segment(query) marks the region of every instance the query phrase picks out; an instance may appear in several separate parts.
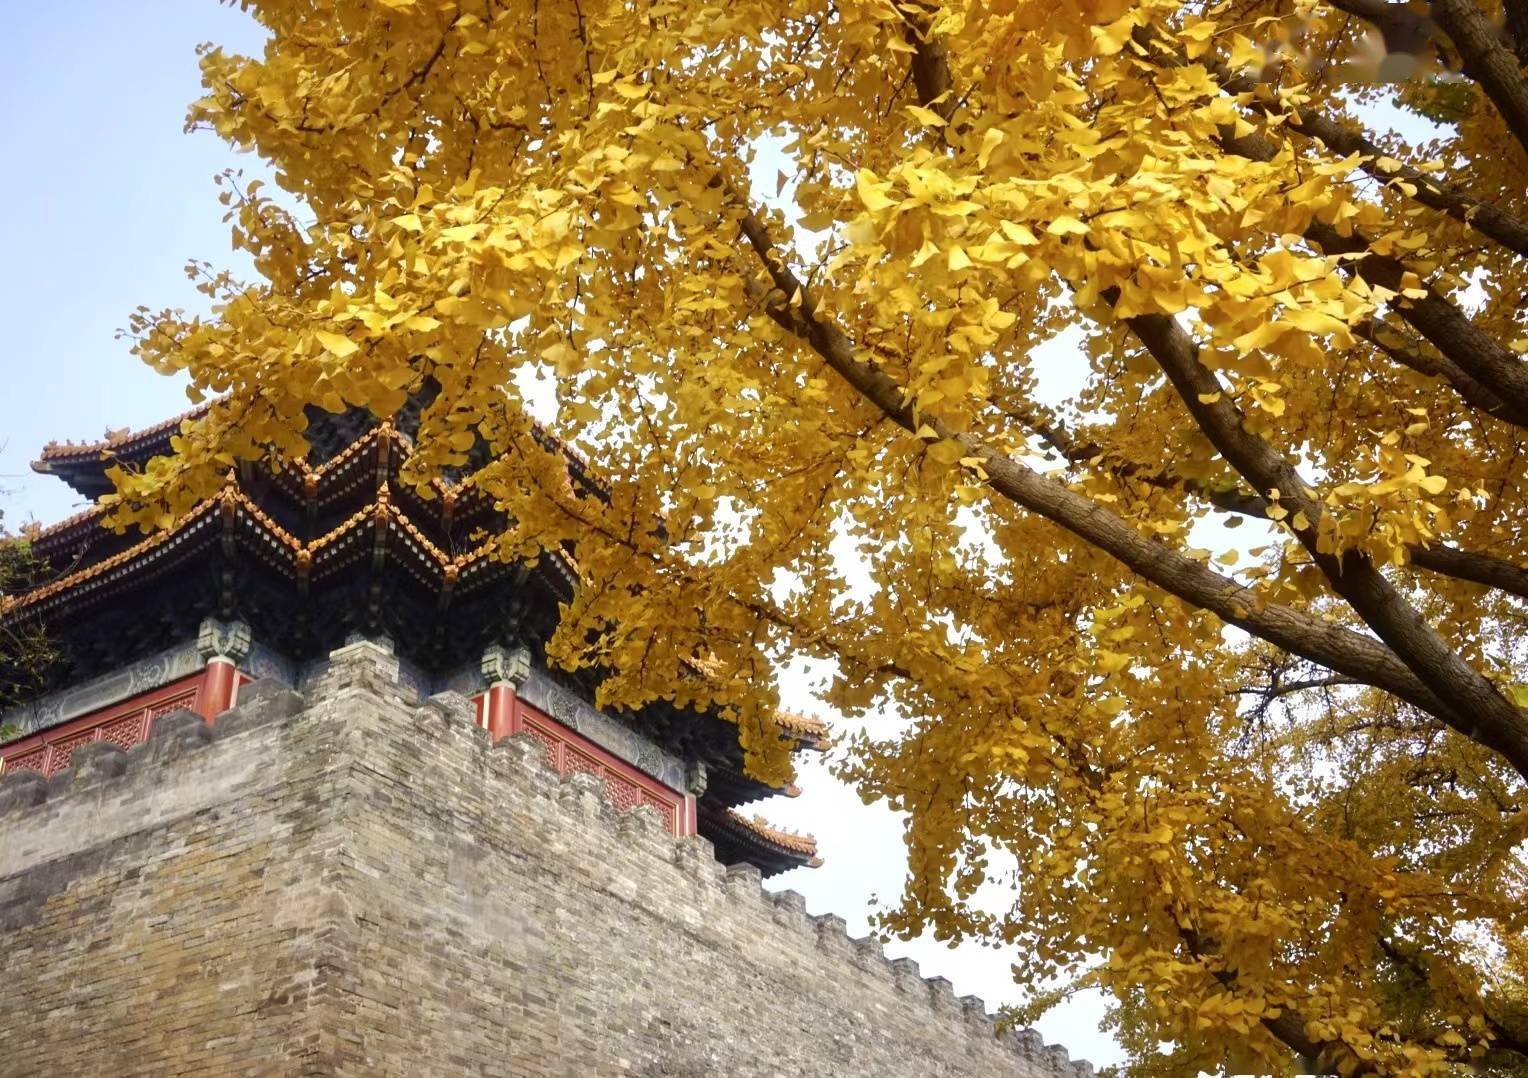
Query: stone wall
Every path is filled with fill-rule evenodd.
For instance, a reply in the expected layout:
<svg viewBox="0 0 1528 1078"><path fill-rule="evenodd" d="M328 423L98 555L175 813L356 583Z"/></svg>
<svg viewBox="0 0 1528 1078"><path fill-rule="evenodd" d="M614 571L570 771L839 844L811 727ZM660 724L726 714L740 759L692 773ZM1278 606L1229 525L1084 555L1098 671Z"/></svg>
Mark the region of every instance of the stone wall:
<svg viewBox="0 0 1528 1078"><path fill-rule="evenodd" d="M385 650L363 643L345 648L303 695L257 681L212 730L188 712L160 718L149 743L126 753L104 742L75 753L75 767L46 781L24 772L0 780L0 1074L860 1075L1073 1078L1093 1072L1029 1032L996 1035L979 999L955 999L947 981L922 979L912 961L886 961L874 942L849 940L838 917L808 917L798 894L763 892L756 869L719 865L704 838L672 839L648 810L617 814L587 775L559 781L528 737L488 745L460 695L414 700Z"/></svg>

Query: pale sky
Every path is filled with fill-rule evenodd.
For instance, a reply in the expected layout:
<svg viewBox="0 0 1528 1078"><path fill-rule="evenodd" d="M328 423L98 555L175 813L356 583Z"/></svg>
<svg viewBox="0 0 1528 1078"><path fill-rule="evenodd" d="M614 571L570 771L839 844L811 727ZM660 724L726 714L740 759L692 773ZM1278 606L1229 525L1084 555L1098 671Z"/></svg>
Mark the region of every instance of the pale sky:
<svg viewBox="0 0 1528 1078"><path fill-rule="evenodd" d="M200 94L195 46L211 40L233 51L254 52L261 36L248 16L210 0L65 0L50 5L21 5L11 14L7 62L0 70L0 111L7 119L8 168L0 172L0 207L9 207L6 257L0 261L0 295L9 296L3 390L0 399L0 504L11 527L31 518L47 524L83 506L62 483L32 474L27 466L48 439L96 440L109 428L142 427L188 408L180 383L158 376L137 362L113 335L136 306L204 308L182 269L190 257L236 266L211 177L225 167L260 168L207 133L183 134L185 106ZM866 807L812 759L799 776L803 796L758 806L775 823L816 834L826 864L815 870L795 870L771 882L804 893L809 911L844 916L853 935L864 935L870 896L896 897L905 869L900 823L888 810ZM992 1007L1017 1000L1004 953L973 947L953 949L930 941L888 946L888 955L915 957L925 976L947 976L959 995L978 994ZM1045 1038L1100 1066L1121 1061L1119 1050L1097 1027L1103 1006L1097 995L1071 1000L1038 1024ZM787 704L825 712L810 701L800 677L786 679Z"/></svg>

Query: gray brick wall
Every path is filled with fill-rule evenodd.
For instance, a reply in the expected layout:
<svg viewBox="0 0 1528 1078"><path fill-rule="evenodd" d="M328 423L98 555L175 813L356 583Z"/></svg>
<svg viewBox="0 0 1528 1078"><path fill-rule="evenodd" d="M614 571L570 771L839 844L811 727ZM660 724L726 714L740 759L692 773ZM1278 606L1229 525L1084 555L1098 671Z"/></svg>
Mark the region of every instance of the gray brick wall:
<svg viewBox="0 0 1528 1078"><path fill-rule="evenodd" d="M75 767L45 782L25 773L0 778L0 1075L67 1074L831 1075L1076 1077L1092 1071L1030 1032L996 1035L979 999L955 999L947 981L921 979L914 962L885 960L875 943L848 939L840 918L807 916L800 895L764 893L755 869L720 866L703 838L672 839L648 810L618 814L589 775L559 781L530 739L512 738L490 748L460 695L415 699L384 649L361 643L338 651L326 674L300 696L271 683L255 683L213 730L186 712L160 720L149 743L127 753L101 742L77 753Z"/></svg>

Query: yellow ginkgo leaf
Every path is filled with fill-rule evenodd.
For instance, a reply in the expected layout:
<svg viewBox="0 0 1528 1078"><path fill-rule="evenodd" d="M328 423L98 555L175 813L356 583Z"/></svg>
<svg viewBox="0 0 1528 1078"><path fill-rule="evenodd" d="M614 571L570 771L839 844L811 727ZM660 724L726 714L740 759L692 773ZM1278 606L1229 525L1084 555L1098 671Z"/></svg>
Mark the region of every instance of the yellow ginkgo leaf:
<svg viewBox="0 0 1528 1078"><path fill-rule="evenodd" d="M314 335L322 347L328 352L341 359L346 358L357 351L358 347L351 339L346 336L323 330L315 330Z"/></svg>

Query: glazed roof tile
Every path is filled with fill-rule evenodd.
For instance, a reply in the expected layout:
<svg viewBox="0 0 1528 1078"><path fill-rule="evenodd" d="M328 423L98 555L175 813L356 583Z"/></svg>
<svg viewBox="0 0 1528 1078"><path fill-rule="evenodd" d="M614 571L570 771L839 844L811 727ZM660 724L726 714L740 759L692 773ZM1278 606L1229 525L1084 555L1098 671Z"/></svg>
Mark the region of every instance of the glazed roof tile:
<svg viewBox="0 0 1528 1078"><path fill-rule="evenodd" d="M83 586L131 562L141 559L156 549L169 543L210 512L218 503L218 499L208 499L197 505L171 527L153 534L136 544L100 561L17 596L8 598L0 603L0 615L8 616L60 593Z"/></svg>
<svg viewBox="0 0 1528 1078"><path fill-rule="evenodd" d="M785 729L790 732L812 740L825 741L829 738L830 732L826 723L818 717L787 709L781 709L776 712L776 721Z"/></svg>
<svg viewBox="0 0 1528 1078"><path fill-rule="evenodd" d="M83 585L112 570L144 557L169 541L217 507L227 511L242 511L272 542L299 557L318 554L350 532L372 520L383 519L394 525L443 571L469 564L483 556L481 548L451 557L432 544L407 517L387 499L385 486L378 492L379 496L325 534L305 543L280 526L231 480L219 494L200 503L174 524L99 562L63 576L45 585L0 603L0 614L11 615L51 597Z"/></svg>
<svg viewBox="0 0 1528 1078"><path fill-rule="evenodd" d="M103 508L98 505L93 505L47 526L31 524L22 527L19 532L23 538L33 543L43 542L63 533L100 518L103 514Z"/></svg>
<svg viewBox="0 0 1528 1078"><path fill-rule="evenodd" d="M759 815L747 816L731 808L724 811L728 821L759 839L786 852L807 858L809 867L817 867L822 862L817 855L817 843L814 836L776 828Z"/></svg>
<svg viewBox="0 0 1528 1078"><path fill-rule="evenodd" d="M126 428L111 433L101 440L78 443L67 441L48 442L42 449L40 458L33 466L35 470L45 472L49 463L97 460L106 454L120 453L124 448L132 448L171 431L177 431L184 421L202 417L211 405L204 404L157 424L135 431Z"/></svg>

